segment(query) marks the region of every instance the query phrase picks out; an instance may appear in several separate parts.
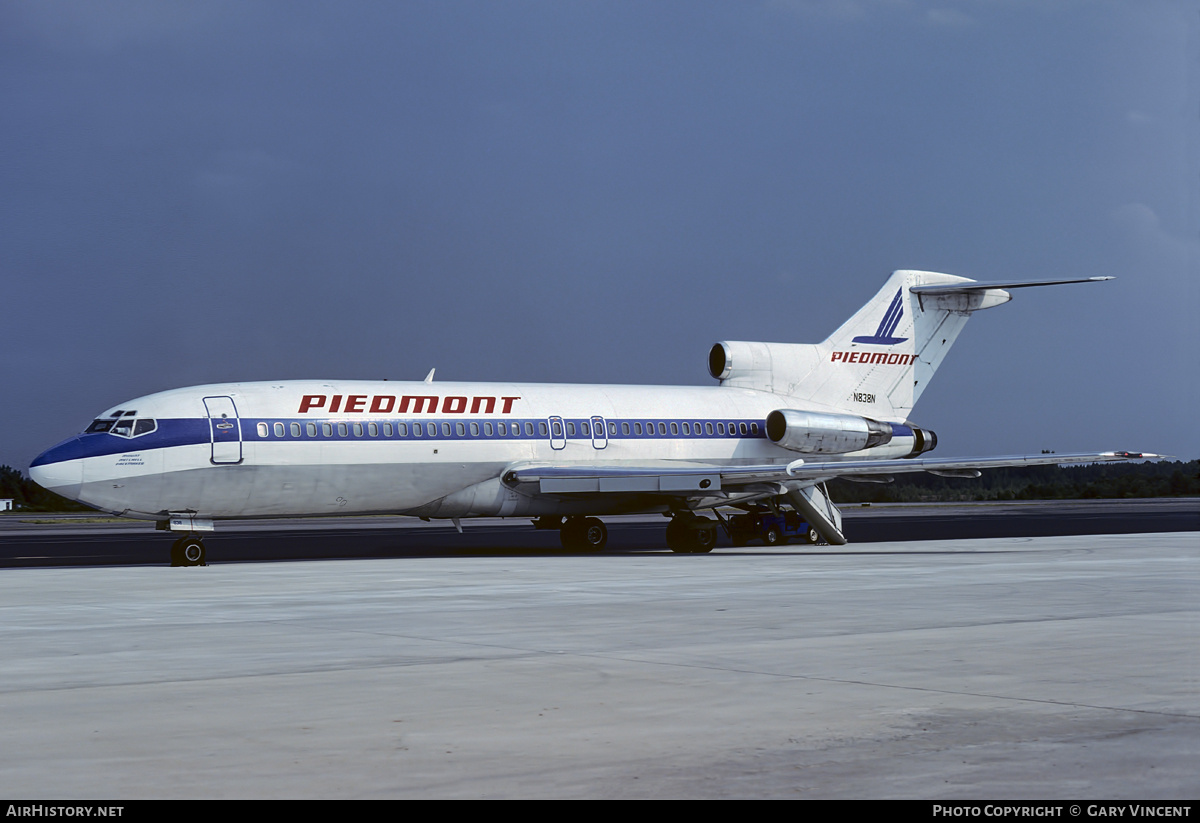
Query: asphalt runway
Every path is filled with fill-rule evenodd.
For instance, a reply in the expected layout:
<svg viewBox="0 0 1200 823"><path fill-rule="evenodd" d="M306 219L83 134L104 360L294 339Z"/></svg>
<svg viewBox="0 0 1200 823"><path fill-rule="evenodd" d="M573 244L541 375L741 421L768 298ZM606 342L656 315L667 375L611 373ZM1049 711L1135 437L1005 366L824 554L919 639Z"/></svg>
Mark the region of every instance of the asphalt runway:
<svg viewBox="0 0 1200 823"><path fill-rule="evenodd" d="M443 520L427 524L408 517L360 517L307 520L222 522L205 538L209 562L444 556L480 556L561 553L557 531L536 531L527 519L485 519L464 521L463 535ZM1161 499L1155 500L1041 501L1007 503L845 506L845 531L852 545L899 541L1008 537L1200 531L1200 499ZM20 566L166 564L172 535L154 530L152 523L135 521L95 523L93 517L12 514L0 517L0 568ZM664 551L665 518L658 515L604 518L611 531L606 555ZM731 551L728 539L722 534L717 551ZM838 549L791 546L809 553Z"/></svg>
<svg viewBox="0 0 1200 823"><path fill-rule="evenodd" d="M1194 531L1155 534L1018 537L717 551L703 556L632 550L598 555L440 550L386 558L297 562L216 562L206 567L169 569L166 565L9 568L0 577L0 796L49 799L220 798L840 798L1171 800L1200 797L1200 540Z"/></svg>

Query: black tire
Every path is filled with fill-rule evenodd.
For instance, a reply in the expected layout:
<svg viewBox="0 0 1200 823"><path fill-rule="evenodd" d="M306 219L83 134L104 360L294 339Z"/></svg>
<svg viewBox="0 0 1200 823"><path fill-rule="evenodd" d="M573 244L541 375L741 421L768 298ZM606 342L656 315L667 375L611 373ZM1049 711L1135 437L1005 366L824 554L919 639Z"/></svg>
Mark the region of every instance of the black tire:
<svg viewBox="0 0 1200 823"><path fill-rule="evenodd" d="M688 543L688 530L679 519L672 519L668 524L666 529L665 540L668 547L675 553L690 553L691 549Z"/></svg>
<svg viewBox="0 0 1200 823"><path fill-rule="evenodd" d="M788 541L787 536L780 531L777 527L772 526L763 534L763 541L765 545L770 547L786 545Z"/></svg>
<svg viewBox="0 0 1200 823"><path fill-rule="evenodd" d="M820 535L814 527L809 526L805 533L805 539L809 544L814 545L818 544L821 538Z"/></svg>
<svg viewBox="0 0 1200 823"><path fill-rule="evenodd" d="M201 566L206 565L206 549L200 537L188 536L178 542L179 552L182 561L182 565L189 566Z"/></svg>
<svg viewBox="0 0 1200 823"><path fill-rule="evenodd" d="M715 525L711 525L698 529L692 530L690 535L691 539L691 553L708 553L712 551L716 544L717 540L717 531Z"/></svg>
<svg viewBox="0 0 1200 823"><path fill-rule="evenodd" d="M605 524L597 518L589 517L582 521L582 527L580 531L580 546L583 550L594 551L600 551L605 548L608 534Z"/></svg>
<svg viewBox="0 0 1200 823"><path fill-rule="evenodd" d="M178 538L172 545L170 549L170 565L173 567L177 567L185 565L182 552L181 546L183 538Z"/></svg>
<svg viewBox="0 0 1200 823"><path fill-rule="evenodd" d="M563 523L560 529L560 542L563 548L568 551L578 551L582 549L584 538L583 533L584 529L583 522L583 518L575 517L569 517Z"/></svg>

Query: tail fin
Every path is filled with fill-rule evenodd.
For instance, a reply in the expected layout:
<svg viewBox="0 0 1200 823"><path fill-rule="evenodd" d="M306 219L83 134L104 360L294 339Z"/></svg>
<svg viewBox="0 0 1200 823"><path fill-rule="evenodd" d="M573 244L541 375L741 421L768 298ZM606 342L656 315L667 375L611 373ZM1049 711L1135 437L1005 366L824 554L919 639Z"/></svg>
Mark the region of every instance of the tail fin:
<svg viewBox="0 0 1200 823"><path fill-rule="evenodd" d="M807 406L854 413L875 419L898 420L906 419L972 312L1000 305L1011 299L1008 288L1101 280L1110 278L984 283L948 274L910 270L894 271L880 292L821 344L719 343L710 354L710 371L726 385L743 386L791 396L806 402Z"/></svg>
<svg viewBox="0 0 1200 823"><path fill-rule="evenodd" d="M970 279L939 273L904 270L894 272L879 293L817 348L821 359L803 384L796 386L796 395L808 400L819 400L871 417L906 419L973 311L1007 302L1011 295L999 289L926 297L912 291L911 287L973 285Z"/></svg>

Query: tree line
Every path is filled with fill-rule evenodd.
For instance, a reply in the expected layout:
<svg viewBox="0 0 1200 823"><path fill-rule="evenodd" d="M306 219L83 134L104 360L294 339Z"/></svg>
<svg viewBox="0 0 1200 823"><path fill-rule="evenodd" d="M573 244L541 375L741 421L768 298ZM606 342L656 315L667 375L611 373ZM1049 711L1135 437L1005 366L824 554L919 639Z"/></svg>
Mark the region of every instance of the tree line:
<svg viewBox="0 0 1200 823"><path fill-rule="evenodd" d="M1189 461L1014 467L987 469L976 479L948 478L922 473L897 475L892 483L858 483L840 479L828 483L831 496L836 502L908 502L1071 499L1101 499L1200 496L1200 460Z"/></svg>

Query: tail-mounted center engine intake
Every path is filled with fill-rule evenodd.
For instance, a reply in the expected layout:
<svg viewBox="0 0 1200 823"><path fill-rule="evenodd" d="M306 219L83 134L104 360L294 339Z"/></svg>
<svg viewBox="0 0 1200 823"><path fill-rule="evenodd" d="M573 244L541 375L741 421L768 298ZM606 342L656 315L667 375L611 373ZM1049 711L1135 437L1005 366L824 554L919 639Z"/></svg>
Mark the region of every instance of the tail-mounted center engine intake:
<svg viewBox="0 0 1200 823"><path fill-rule="evenodd" d="M853 415L811 412L786 409L773 411L766 418L766 429L769 439L779 446L797 452L813 454L843 454L886 444L892 440L893 432L891 424Z"/></svg>

